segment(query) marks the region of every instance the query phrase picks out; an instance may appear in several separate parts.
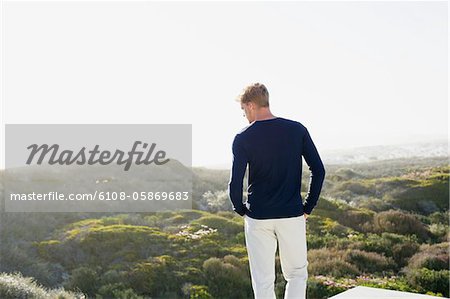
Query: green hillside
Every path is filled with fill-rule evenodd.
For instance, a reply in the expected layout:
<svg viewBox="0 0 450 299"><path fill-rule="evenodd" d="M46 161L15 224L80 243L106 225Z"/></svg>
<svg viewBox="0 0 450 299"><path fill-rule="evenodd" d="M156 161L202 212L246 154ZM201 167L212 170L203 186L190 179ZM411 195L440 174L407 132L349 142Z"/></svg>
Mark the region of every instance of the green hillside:
<svg viewBox="0 0 450 299"><path fill-rule="evenodd" d="M253 298L243 228L243 218L231 211L226 192L229 171L194 169L194 204L197 209L148 213L2 213L1 218L1 257L0 270L6 273L20 272L23 276L32 277L40 284L32 289L46 288L46 292L66 291L68 297L81 292L90 298ZM449 165L411 167L410 162L396 161L395 175L388 173L390 163L384 168L379 163L353 166L329 166L322 196L308 221L307 232L309 269L308 298L326 298L356 285L372 286L449 297L449 226L448 191ZM280 261L277 257L277 296L282 297L285 282L281 273ZM2 285L0 280L0 298L15 298L7 285ZM15 283L17 292L27 290L29 283ZM302 190L306 191L308 175L304 173Z"/></svg>

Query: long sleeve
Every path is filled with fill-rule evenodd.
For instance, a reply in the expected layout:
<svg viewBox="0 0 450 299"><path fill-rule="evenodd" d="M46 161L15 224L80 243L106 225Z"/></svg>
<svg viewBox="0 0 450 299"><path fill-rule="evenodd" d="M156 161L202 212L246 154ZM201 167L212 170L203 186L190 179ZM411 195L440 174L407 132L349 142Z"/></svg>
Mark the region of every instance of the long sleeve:
<svg viewBox="0 0 450 299"><path fill-rule="evenodd" d="M310 175L309 188L305 199L304 210L305 213L310 214L316 205L322 188L325 176L325 169L321 159L317 150L307 129L303 140L303 156L309 168L311 174Z"/></svg>
<svg viewBox="0 0 450 299"><path fill-rule="evenodd" d="M243 180L248 162L248 158L244 149L241 144L237 134L237 136L234 139L232 147L233 158L230 178L228 186L228 194L235 212L242 216L246 213L246 207L243 203Z"/></svg>

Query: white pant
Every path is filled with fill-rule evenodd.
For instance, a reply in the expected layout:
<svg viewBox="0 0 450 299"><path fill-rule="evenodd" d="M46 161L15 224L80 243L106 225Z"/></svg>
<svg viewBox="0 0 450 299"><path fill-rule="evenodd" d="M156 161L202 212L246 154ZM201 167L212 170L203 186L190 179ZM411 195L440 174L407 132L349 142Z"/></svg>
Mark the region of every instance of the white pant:
<svg viewBox="0 0 450 299"><path fill-rule="evenodd" d="M245 238L249 260L253 291L256 299L276 299L274 288L275 278L275 258L277 247L277 240L279 245L279 253L283 276L287 282L284 299L306 299L306 294L308 273L307 268L308 264L307 255L306 228L306 220L303 215L296 217L273 219L255 219L248 216L244 215Z"/></svg>

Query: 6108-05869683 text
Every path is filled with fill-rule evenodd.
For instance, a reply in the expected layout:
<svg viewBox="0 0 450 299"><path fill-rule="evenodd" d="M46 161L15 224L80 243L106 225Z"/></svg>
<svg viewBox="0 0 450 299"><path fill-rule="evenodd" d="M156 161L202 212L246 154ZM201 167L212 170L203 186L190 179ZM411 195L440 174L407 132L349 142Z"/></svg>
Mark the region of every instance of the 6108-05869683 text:
<svg viewBox="0 0 450 299"><path fill-rule="evenodd" d="M25 200L34 201L71 201L75 200L80 201L91 201L95 200L106 201L122 201L126 200L143 201L185 201L190 199L190 191L172 191L168 192L164 191L142 191L140 192L136 191L131 193L120 191L97 191L90 193L69 193L66 197L66 194L62 192L58 192L50 191L52 192L40 193L36 192L24 193L11 193L9 197L11 201L21 201Z"/></svg>

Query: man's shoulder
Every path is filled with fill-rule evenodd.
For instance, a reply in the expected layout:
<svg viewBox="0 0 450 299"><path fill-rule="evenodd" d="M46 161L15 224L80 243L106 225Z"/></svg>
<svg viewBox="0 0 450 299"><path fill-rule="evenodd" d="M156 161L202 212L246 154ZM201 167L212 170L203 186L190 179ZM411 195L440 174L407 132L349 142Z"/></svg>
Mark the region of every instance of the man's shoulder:
<svg viewBox="0 0 450 299"><path fill-rule="evenodd" d="M298 132L305 132L306 130L306 126L302 123L299 121L287 118L279 117L283 126L289 129L292 129Z"/></svg>
<svg viewBox="0 0 450 299"><path fill-rule="evenodd" d="M307 131L307 128L302 122L290 119L285 119L288 124L292 127L293 127L303 134Z"/></svg>
<svg viewBox="0 0 450 299"><path fill-rule="evenodd" d="M281 118L281 117L279 118L285 122L285 123L298 126L303 127L304 127L302 123L298 121L292 119L286 118Z"/></svg>
<svg viewBox="0 0 450 299"><path fill-rule="evenodd" d="M242 142L242 139L245 139L245 133L249 126L249 125L241 129L235 134L233 143L238 143Z"/></svg>
<svg viewBox="0 0 450 299"><path fill-rule="evenodd" d="M236 139L241 138L239 137L244 137L246 135L251 132L251 131L254 126L254 122L252 123L251 123L242 128L236 133L235 138Z"/></svg>
<svg viewBox="0 0 450 299"><path fill-rule="evenodd" d="M235 135L240 135L246 132L252 125L253 124L250 124L246 126L240 129L240 131Z"/></svg>

